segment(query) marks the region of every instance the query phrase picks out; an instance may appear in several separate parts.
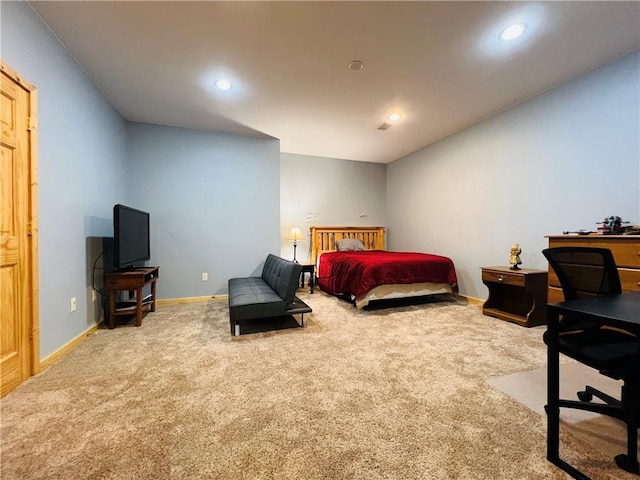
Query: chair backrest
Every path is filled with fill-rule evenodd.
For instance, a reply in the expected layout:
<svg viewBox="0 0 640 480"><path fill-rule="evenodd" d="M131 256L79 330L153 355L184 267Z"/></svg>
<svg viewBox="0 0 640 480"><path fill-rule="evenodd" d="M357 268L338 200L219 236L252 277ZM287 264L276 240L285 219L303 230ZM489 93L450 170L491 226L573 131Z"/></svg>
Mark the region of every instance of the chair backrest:
<svg viewBox="0 0 640 480"><path fill-rule="evenodd" d="M571 300L591 296L610 295L622 293L620 279L613 255L609 249L592 247L569 246L565 247L548 248L542 252L557 275L564 294L565 300Z"/></svg>

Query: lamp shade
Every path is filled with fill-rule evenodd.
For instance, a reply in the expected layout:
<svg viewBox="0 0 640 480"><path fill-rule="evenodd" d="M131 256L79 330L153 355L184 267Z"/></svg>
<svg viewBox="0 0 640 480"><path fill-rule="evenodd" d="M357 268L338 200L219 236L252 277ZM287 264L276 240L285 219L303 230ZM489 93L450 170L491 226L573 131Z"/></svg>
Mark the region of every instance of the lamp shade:
<svg viewBox="0 0 640 480"><path fill-rule="evenodd" d="M299 227L292 227L291 230L289 237L289 240L297 241L303 239L303 236Z"/></svg>

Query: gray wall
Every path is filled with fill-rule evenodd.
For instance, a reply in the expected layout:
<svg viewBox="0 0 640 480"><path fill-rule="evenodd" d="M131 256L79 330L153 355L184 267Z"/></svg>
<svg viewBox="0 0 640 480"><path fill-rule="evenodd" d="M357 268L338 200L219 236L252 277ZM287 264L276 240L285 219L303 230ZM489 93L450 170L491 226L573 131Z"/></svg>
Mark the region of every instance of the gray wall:
<svg viewBox="0 0 640 480"><path fill-rule="evenodd" d="M281 255L286 258L293 258L293 244L288 239L292 227L300 227L305 239L298 244L297 259L301 261L308 259L310 254L309 227L316 225L354 225L363 226L386 225L386 165L381 164L281 153L281 233Z"/></svg>
<svg viewBox="0 0 640 480"><path fill-rule="evenodd" d="M226 293L228 278L261 273L262 264L268 253L280 254L280 165L279 140L242 137L136 123L130 123L127 128L129 143L128 187L130 206L150 212L151 218L151 265L160 265L160 279L157 285L158 298L180 298ZM208 273L208 282L200 280L203 272Z"/></svg>
<svg viewBox="0 0 640 480"><path fill-rule="evenodd" d="M279 209L279 141L217 135L178 129L126 123L118 114L26 2L1 2L1 22L2 59L37 87L39 124L39 221L40 357L46 358L99 321L101 313L100 300L92 300L92 282L95 271L97 287L101 286L102 270L93 268L95 260L101 266L102 237L112 236L112 206L118 202L148 210L152 216L152 263L161 265L161 280L158 284L158 297L163 298L198 296L225 292L228 277L257 274L267 253L280 253ZM77 311L70 312L70 297L77 297ZM209 273L209 282L201 282L201 272Z"/></svg>
<svg viewBox="0 0 640 480"><path fill-rule="evenodd" d="M640 81L639 56L636 52L546 92L476 125L387 165L387 199L390 249L419 250L450 256L454 260L462 294L485 299L488 291L481 281L479 267L508 264L510 246L517 241L523 250L523 267L547 269L541 250L548 245L544 235L559 234L564 230L597 229L596 223L610 215L617 215L635 224L640 224Z"/></svg>
<svg viewBox="0 0 640 480"><path fill-rule="evenodd" d="M126 124L26 2L1 2L1 31L2 59L37 87L38 96L38 172L40 328L40 344L41 358L45 358L93 325L99 317L99 302L91 303L91 266L99 252L94 238L111 234L111 206L126 198L124 178L126 151ZM77 297L77 311L70 312L70 297Z"/></svg>
<svg viewBox="0 0 640 480"><path fill-rule="evenodd" d="M614 214L640 224L639 63L637 52L544 94L388 166L279 153L279 142L124 122L26 2L1 2L2 59L39 88L39 250L41 358L46 358L98 321L99 309L91 300L92 267L101 250L99 237L112 235L112 205L121 202L152 213L152 264L161 265L160 299L225 293L228 277L256 274L268 252L292 256L292 245L286 240L291 226L330 225L388 225L389 248L429 251L451 256L456 263L463 294L481 298L487 296L478 271L481 265L506 264L511 243L521 242L525 267L545 267L540 251L546 244L544 234L591 227L605 216ZM77 297L77 312L69 312L69 298ZM309 248L308 237L299 250L302 260ZM209 273L209 282L200 281L202 271Z"/></svg>

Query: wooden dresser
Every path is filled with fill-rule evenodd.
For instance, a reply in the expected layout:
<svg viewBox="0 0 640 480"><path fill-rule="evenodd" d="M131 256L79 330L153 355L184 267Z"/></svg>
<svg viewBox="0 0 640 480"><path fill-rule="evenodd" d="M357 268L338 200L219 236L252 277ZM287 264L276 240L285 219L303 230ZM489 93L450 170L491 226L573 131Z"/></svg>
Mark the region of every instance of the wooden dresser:
<svg viewBox="0 0 640 480"><path fill-rule="evenodd" d="M588 235L547 235L549 248L568 246L577 246L607 248L612 252L618 269L623 291L640 291L640 235L613 235L592 234ZM553 303L563 301L564 297L557 277L551 268L549 268L548 281L548 302Z"/></svg>

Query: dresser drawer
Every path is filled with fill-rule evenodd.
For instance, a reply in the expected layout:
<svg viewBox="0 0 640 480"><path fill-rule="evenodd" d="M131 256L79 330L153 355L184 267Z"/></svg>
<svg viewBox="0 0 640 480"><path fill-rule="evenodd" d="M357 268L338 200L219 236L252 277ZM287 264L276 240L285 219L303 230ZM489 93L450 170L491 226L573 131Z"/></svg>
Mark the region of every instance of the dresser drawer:
<svg viewBox="0 0 640 480"><path fill-rule="evenodd" d="M547 295L547 299L548 303L556 303L564 301L564 297L563 292L561 288L549 286L548 289Z"/></svg>
<svg viewBox="0 0 640 480"><path fill-rule="evenodd" d="M548 276L548 285L556 287L561 288L561 285L557 276L553 268L549 267Z"/></svg>
<svg viewBox="0 0 640 480"><path fill-rule="evenodd" d="M594 235L592 236L553 238L548 239L550 248L569 246L578 246L604 248L611 250L617 266L621 267L640 268L640 238L631 236L610 236Z"/></svg>
<svg viewBox="0 0 640 480"><path fill-rule="evenodd" d="M615 244L611 244L608 248L612 251L617 267L623 267L640 268L640 242L636 241L637 242L622 242Z"/></svg>
<svg viewBox="0 0 640 480"><path fill-rule="evenodd" d="M549 248L571 246L595 247L609 249L612 253L617 266L621 284L623 291L640 291L640 237L636 236L614 235L609 236L605 235L569 236L549 236ZM548 297L550 303L562 300L562 291L557 277L553 269L549 267L548 284Z"/></svg>
<svg viewBox="0 0 640 480"><path fill-rule="evenodd" d="M618 270L623 291L640 291L640 270L624 268L619 268Z"/></svg>
<svg viewBox="0 0 640 480"><path fill-rule="evenodd" d="M526 284L526 278L524 275L516 274L512 274L504 272L488 270L482 270L482 280L487 282L494 283L500 283L504 284L524 287Z"/></svg>
<svg viewBox="0 0 640 480"><path fill-rule="evenodd" d="M640 269L618 268L620 280L623 291L640 291ZM552 268L550 267L548 277L548 285L554 287L561 288L561 285L557 276Z"/></svg>

